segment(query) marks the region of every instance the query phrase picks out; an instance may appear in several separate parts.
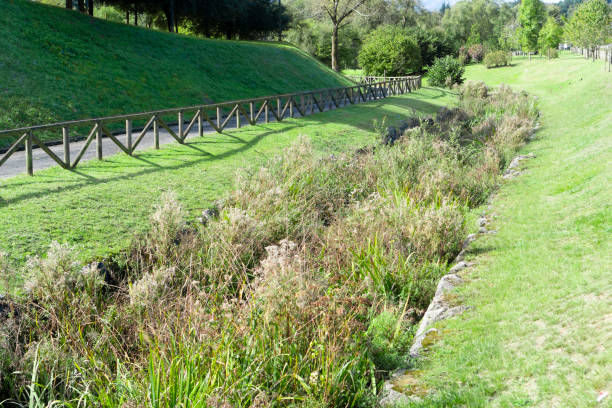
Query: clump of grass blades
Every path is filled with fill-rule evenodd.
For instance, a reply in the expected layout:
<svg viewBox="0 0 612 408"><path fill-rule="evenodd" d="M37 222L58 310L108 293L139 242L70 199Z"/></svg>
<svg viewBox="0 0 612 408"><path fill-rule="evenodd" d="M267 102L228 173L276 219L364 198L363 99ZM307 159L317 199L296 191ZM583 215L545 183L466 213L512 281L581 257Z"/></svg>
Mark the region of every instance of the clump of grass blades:
<svg viewBox="0 0 612 408"><path fill-rule="evenodd" d="M483 202L497 184L499 172L509 156L529 138L537 113L532 99L503 87L493 93L482 84L467 84L461 93L460 109L441 111L438 118L406 131L392 146L378 146L336 156L316 156L306 138L261 169L244 170L238 177L236 190L206 214L205 225L189 224L175 195L166 192L151 218L151 233L135 241L131 249L112 265L78 265L70 248L54 243L45 259L34 258L28 265L30 278L21 298L0 303L1 388L16 400L73 405L180 407L281 406L375 406L381 380L389 371L405 364L413 327L429 303L438 280L460 248L466 233L465 211ZM8 330L19 334L10 339Z"/></svg>

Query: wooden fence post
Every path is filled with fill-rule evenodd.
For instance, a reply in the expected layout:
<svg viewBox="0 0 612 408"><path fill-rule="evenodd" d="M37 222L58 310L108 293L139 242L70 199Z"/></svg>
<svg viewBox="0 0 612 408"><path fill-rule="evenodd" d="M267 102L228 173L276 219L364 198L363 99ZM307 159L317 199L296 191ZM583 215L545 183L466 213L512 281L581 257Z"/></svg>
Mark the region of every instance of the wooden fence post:
<svg viewBox="0 0 612 408"><path fill-rule="evenodd" d="M217 120L217 127L219 128L219 132L223 131L222 130L221 128L222 122L222 110L220 106L217 106L216 110Z"/></svg>
<svg viewBox="0 0 612 408"><path fill-rule="evenodd" d="M265 117L265 123L268 124L269 122L269 100L267 100L263 103L265 103L265 113L264 111Z"/></svg>
<svg viewBox="0 0 612 408"><path fill-rule="evenodd" d="M249 102L250 119L250 123L252 124L256 124L254 122L254 102Z"/></svg>
<svg viewBox="0 0 612 408"><path fill-rule="evenodd" d="M33 174L33 163L32 146L33 142L32 137L32 131L30 130L26 139L25 139L26 161L26 168L28 175L32 176Z"/></svg>
<svg viewBox="0 0 612 408"><path fill-rule="evenodd" d="M282 122L283 117L281 117L281 99L279 98L277 98L277 114L279 123L281 120Z"/></svg>
<svg viewBox="0 0 612 408"><path fill-rule="evenodd" d="M198 112L198 133L199 137L202 137L203 135L203 122L202 113L202 109L199 109Z"/></svg>
<svg viewBox="0 0 612 408"><path fill-rule="evenodd" d="M178 135L179 139L184 140L184 138L187 137L183 135L184 129L184 116L183 111L179 111L178 114Z"/></svg>
<svg viewBox="0 0 612 408"><path fill-rule="evenodd" d="M103 157L102 138L101 125L98 121L97 126L98 124L96 131L96 143L97 159L102 161Z"/></svg>
<svg viewBox="0 0 612 408"><path fill-rule="evenodd" d="M236 127L238 130L241 126L240 121L240 104L237 104L236 107Z"/></svg>
<svg viewBox="0 0 612 408"><path fill-rule="evenodd" d="M126 139L127 149L130 153L130 156L133 152L132 143L133 145L132 136L132 132L133 128L131 119L127 119L125 122L126 132Z"/></svg>
<svg viewBox="0 0 612 408"><path fill-rule="evenodd" d="M70 168L71 166L70 155L69 132L69 128L66 126L62 128L62 136L64 155L64 163L66 164L66 168Z"/></svg>
<svg viewBox="0 0 612 408"><path fill-rule="evenodd" d="M159 138L159 127L158 118L156 114L154 117L153 125L154 143L154 148L158 151L160 147Z"/></svg>

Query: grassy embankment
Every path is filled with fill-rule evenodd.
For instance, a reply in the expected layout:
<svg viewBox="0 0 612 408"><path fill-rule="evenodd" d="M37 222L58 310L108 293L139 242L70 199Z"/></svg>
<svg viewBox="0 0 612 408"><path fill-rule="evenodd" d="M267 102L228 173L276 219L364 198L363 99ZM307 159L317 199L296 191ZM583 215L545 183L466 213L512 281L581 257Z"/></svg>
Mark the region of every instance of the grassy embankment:
<svg viewBox="0 0 612 408"><path fill-rule="evenodd" d="M294 47L282 44L201 39L149 30L93 18L60 8L23 0L4 0L0 17L0 130L53 122L200 104L236 99L347 85L348 81ZM61 134L50 133L42 137L61 139ZM0 148L8 146L10 139L0 139Z"/></svg>
<svg viewBox="0 0 612 408"><path fill-rule="evenodd" d="M461 317L444 323L443 339L434 348L423 365L424 373L420 380L425 388L438 393L418 406L514 407L519 406L554 407L588 407L597 405L595 401L600 390L612 391L612 374L609 369L612 353L612 339L610 335L612 274L612 77L599 62L594 63L574 55L566 54L554 61L515 59L513 67L487 70L481 66L470 66L466 76L493 84L506 83L539 96L541 126L536 139L524 151L533 151L537 158L525 163L526 171L517 179L507 183L494 200L491 228L498 230L497 234L480 238L472 248L472 258L478 265L465 275L471 282L457 292L464 303L474 308ZM609 397L599 406L612 406Z"/></svg>

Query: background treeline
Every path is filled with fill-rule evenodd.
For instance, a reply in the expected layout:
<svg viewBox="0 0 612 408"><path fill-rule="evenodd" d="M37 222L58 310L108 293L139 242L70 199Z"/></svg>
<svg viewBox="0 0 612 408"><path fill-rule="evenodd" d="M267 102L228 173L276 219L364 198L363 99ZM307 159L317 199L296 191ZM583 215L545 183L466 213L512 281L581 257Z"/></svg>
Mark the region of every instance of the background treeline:
<svg viewBox="0 0 612 408"><path fill-rule="evenodd" d="M561 42L568 42L586 49L592 54L595 47L610 41L610 0L563 0L556 4L546 4L539 0L500 2L493 0L461 0L451 6L445 2L439 10L428 10L417 0L149 0L42 0L76 9L108 19L176 32L187 33L214 38L250 40L284 40L295 44L335 70L361 68L370 74L402 75L414 72L425 72L437 59L450 55L458 57L460 63L483 62L492 67L509 64L509 51L522 51L529 54L545 54L550 58L556 56L556 50Z"/></svg>
<svg viewBox="0 0 612 408"><path fill-rule="evenodd" d="M43 3L58 5L88 13L105 19L169 31L194 34L212 38L240 39L245 40L266 39L288 27L289 17L285 9L279 1L260 0L121 0L42 0Z"/></svg>

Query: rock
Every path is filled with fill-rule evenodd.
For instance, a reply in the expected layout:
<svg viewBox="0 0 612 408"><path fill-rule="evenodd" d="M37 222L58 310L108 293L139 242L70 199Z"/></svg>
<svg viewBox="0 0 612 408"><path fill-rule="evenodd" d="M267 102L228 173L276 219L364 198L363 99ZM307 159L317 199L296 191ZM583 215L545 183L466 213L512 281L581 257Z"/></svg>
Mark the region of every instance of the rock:
<svg viewBox="0 0 612 408"><path fill-rule="evenodd" d="M528 159L535 158L535 155L532 153L530 153L526 155L520 155L514 158L510 163L507 168L506 173L511 169L514 169L518 167L520 163L520 161Z"/></svg>
<svg viewBox="0 0 612 408"><path fill-rule="evenodd" d="M468 265L466 262L462 261L460 262L459 262L450 269L448 273L451 274L455 274L460 271L466 268Z"/></svg>
<svg viewBox="0 0 612 408"><path fill-rule="evenodd" d="M399 133L395 127L391 126L387 127L387 128L383 137L383 144L388 145L393 145L395 141L400 137Z"/></svg>
<svg viewBox="0 0 612 408"><path fill-rule="evenodd" d="M520 171L512 170L513 169L509 169L505 171L502 177L505 180L509 180L514 178L520 174Z"/></svg>
<svg viewBox="0 0 612 408"><path fill-rule="evenodd" d="M201 224L206 225L207 225L210 220L219 216L219 208L215 206L212 207L210 207L202 212L202 217L199 217L198 220Z"/></svg>
<svg viewBox="0 0 612 408"><path fill-rule="evenodd" d="M410 356L414 358L418 356L423 347L422 343L425 338L427 330L433 324L438 321L446 319L459 314L467 309L465 305L454 306L450 305L444 297L446 293L463 283L463 280L457 275L453 273L449 273L443 277L438 284L435 295L424 316L415 335L415 340L410 350ZM466 263L464 267L468 265Z"/></svg>
<svg viewBox="0 0 612 408"><path fill-rule="evenodd" d="M418 371L410 371L402 369L400 370L396 370L391 376L389 380L385 381L381 394L381 398L379 401L380 406L387 407L391 407L412 402L417 402L421 401L420 395L425 395L426 391L419 382L418 377L421 373Z"/></svg>
<svg viewBox="0 0 612 408"><path fill-rule="evenodd" d="M482 217L478 219L478 223L479 227L484 227L486 225L487 221L487 219L483 217Z"/></svg>
<svg viewBox="0 0 612 408"><path fill-rule="evenodd" d="M480 227L478 231L478 232L482 234L487 232L487 229L484 227Z"/></svg>

